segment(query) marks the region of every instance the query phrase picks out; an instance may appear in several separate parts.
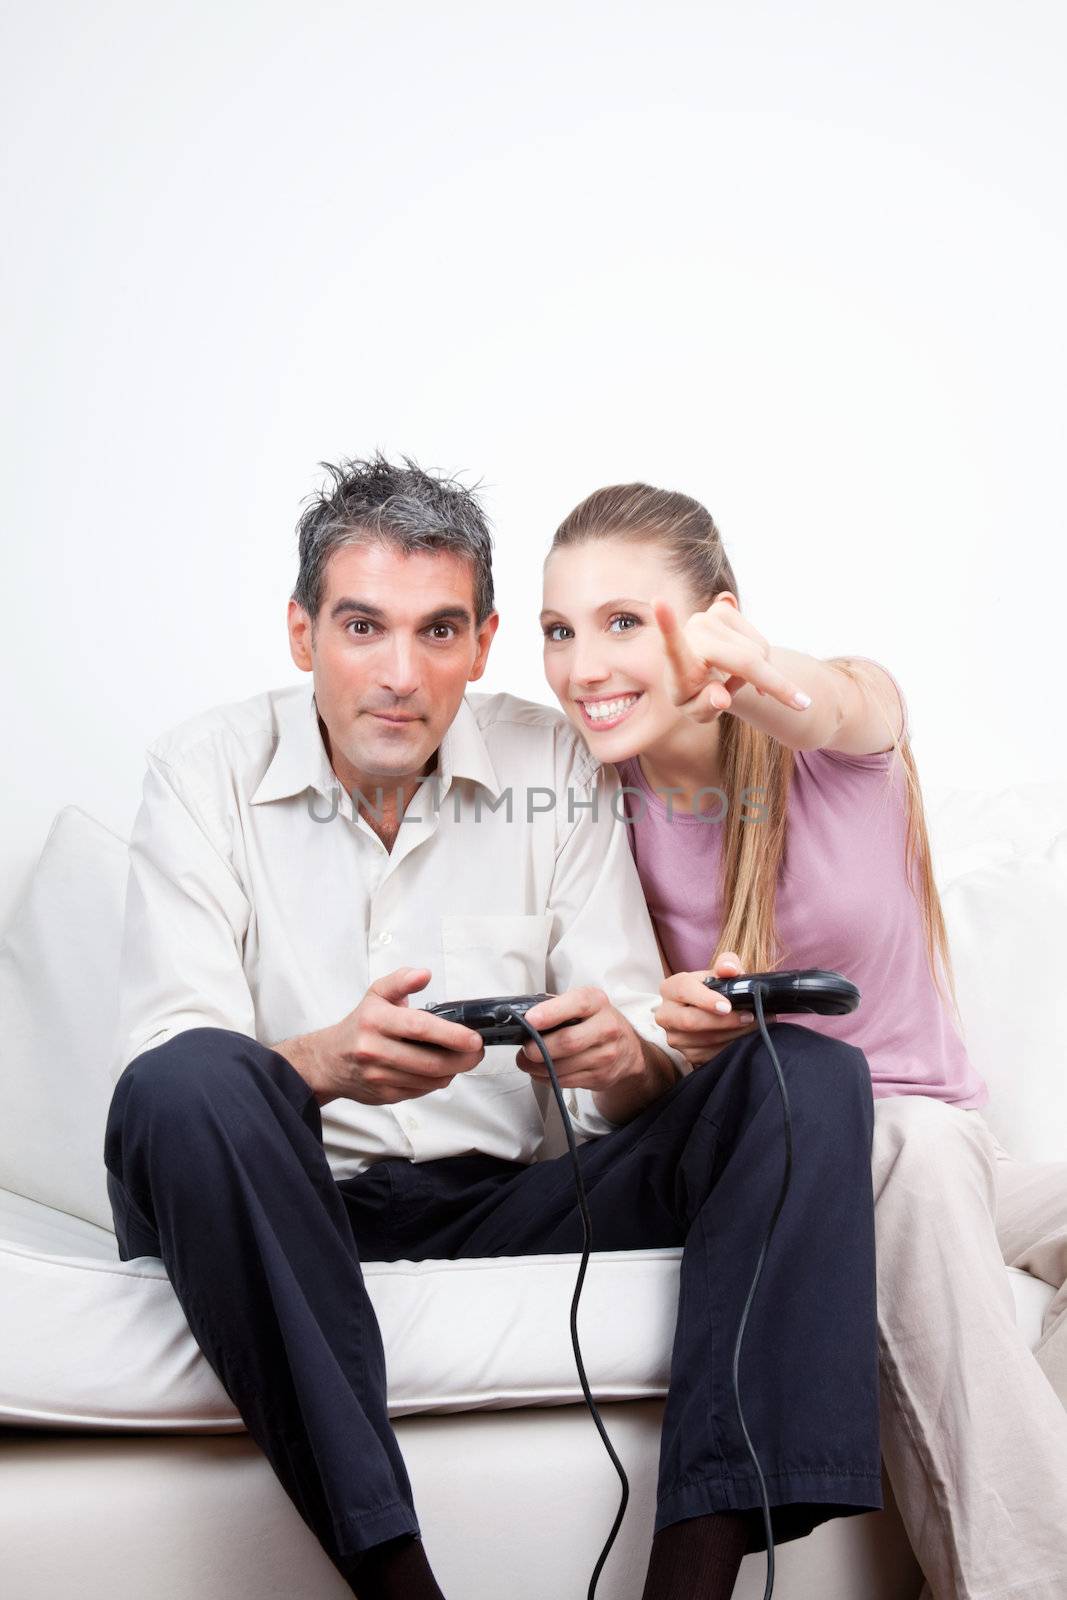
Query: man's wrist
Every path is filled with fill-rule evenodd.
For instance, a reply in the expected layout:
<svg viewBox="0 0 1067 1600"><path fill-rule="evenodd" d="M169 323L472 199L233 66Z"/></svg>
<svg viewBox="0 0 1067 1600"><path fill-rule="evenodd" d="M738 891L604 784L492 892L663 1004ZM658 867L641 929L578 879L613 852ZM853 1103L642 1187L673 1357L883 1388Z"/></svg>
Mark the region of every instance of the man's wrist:
<svg viewBox="0 0 1067 1600"><path fill-rule="evenodd" d="M640 1048L640 1063L633 1072L609 1088L593 1090L593 1103L605 1118L621 1126L630 1121L649 1105L668 1091L681 1075L675 1063L665 1052L635 1031L635 1037Z"/></svg>
<svg viewBox="0 0 1067 1600"><path fill-rule="evenodd" d="M331 1027L274 1043L270 1048L287 1059L312 1090L316 1102L320 1108L339 1096L337 1091L330 1087L332 1076L328 1069L332 1054L330 1043Z"/></svg>

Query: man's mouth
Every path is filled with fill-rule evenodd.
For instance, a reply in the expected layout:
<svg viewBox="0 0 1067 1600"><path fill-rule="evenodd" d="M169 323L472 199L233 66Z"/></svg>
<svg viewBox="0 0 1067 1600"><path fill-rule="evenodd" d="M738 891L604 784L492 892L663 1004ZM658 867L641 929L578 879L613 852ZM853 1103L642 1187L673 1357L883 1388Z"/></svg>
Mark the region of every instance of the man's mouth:
<svg viewBox="0 0 1067 1600"><path fill-rule="evenodd" d="M609 698L600 698L596 700L576 700L582 712L583 720L588 727L604 730L616 727L628 716L635 705L643 696L643 691Z"/></svg>
<svg viewBox="0 0 1067 1600"><path fill-rule="evenodd" d="M371 712L370 714L379 720L395 725L400 725L416 721L421 719L419 717L410 715L396 715L388 713Z"/></svg>

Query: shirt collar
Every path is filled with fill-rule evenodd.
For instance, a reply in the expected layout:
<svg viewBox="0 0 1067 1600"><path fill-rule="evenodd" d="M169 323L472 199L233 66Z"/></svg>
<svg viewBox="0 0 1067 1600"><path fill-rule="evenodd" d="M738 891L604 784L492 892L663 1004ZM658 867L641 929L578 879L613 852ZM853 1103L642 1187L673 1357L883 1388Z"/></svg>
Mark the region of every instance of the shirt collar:
<svg viewBox="0 0 1067 1600"><path fill-rule="evenodd" d="M330 764L320 730L313 686L310 682L291 694L279 697L274 704L278 734L273 756L251 799L252 804L267 802L303 793L310 786L327 799L339 781ZM464 696L450 726L446 730L440 745L437 770L429 776L438 778L440 799L449 792L454 777L466 779L483 786L497 799L501 793L498 778L472 707Z"/></svg>

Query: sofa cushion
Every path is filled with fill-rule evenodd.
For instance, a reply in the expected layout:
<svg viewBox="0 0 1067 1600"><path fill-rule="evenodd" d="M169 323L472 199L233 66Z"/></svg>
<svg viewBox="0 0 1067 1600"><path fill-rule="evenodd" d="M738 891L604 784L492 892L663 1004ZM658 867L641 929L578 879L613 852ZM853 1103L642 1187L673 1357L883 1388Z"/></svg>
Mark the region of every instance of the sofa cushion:
<svg viewBox="0 0 1067 1600"><path fill-rule="evenodd" d="M113 1225L103 1160L104 1129L113 1086L107 1070L115 1034L118 972L128 859L126 843L76 807L68 806L56 815L28 885L0 946L0 1016L3 1020L2 1054L3 1133L0 1139L0 1186L111 1229Z"/></svg>
<svg viewBox="0 0 1067 1600"><path fill-rule="evenodd" d="M1008 1151L1022 1161L1063 1161L1067 1153L1067 831L1062 831L1048 846L1030 855L1005 859L960 875L941 892L955 971L965 1043L974 1066L988 1084L991 1099L981 1113Z"/></svg>
<svg viewBox="0 0 1067 1600"><path fill-rule="evenodd" d="M1041 852L1067 827L1067 782L1029 782L995 788L969 789L935 785L924 785L924 801L935 879L940 890L966 872Z"/></svg>
<svg viewBox="0 0 1067 1600"><path fill-rule="evenodd" d="M20 1197L0 1192L0 1411L0 1424L23 1426L215 1433L243 1431L243 1421L196 1343L159 1257L119 1262L113 1234ZM386 1348L389 1415L575 1403L583 1399L570 1340L570 1308L580 1260L577 1254L365 1263L364 1278ZM588 1379L596 1399L609 1401L666 1395L678 1300L680 1248L592 1253L581 1293L579 1336ZM1017 1317L1031 1348L1040 1335L1042 1314L1054 1291L1029 1275L1006 1268L1016 1297Z"/></svg>

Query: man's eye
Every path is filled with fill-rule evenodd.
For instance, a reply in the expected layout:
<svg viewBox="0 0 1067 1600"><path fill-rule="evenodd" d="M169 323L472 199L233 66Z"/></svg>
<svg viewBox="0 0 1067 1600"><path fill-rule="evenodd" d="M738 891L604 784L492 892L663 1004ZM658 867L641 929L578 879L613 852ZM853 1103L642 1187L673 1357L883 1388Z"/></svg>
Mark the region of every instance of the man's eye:
<svg viewBox="0 0 1067 1600"><path fill-rule="evenodd" d="M346 625L346 631L355 628L369 628L371 625L367 619L354 619Z"/></svg>
<svg viewBox="0 0 1067 1600"><path fill-rule="evenodd" d="M455 625L448 623L432 625L434 633L439 629L444 629L448 630L448 638L455 637L456 632Z"/></svg>

